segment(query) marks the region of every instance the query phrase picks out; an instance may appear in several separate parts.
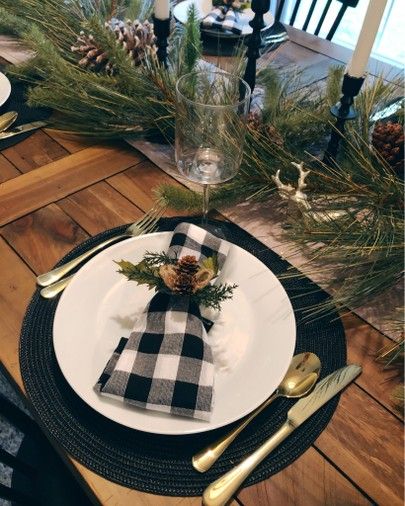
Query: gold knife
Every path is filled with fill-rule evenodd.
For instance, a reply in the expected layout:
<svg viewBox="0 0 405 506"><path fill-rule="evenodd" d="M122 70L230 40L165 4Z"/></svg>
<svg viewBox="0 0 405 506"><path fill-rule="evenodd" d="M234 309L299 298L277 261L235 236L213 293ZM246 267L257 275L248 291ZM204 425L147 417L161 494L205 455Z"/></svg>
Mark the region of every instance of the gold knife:
<svg viewBox="0 0 405 506"><path fill-rule="evenodd" d="M207 487L203 494L203 505L208 506L224 506L238 489L253 470L285 439L298 427L334 396L338 393L352 381L361 373L361 367L353 364L342 368L329 375L322 380L318 384L311 394L301 399L289 410L286 421L277 432L264 443L253 453L239 464Z"/></svg>
<svg viewBox="0 0 405 506"><path fill-rule="evenodd" d="M12 129L8 130L4 132L0 132L0 140L1 140L13 137L13 136L28 132L45 126L47 125L47 123L43 121L35 121L37 122L33 122L18 126Z"/></svg>

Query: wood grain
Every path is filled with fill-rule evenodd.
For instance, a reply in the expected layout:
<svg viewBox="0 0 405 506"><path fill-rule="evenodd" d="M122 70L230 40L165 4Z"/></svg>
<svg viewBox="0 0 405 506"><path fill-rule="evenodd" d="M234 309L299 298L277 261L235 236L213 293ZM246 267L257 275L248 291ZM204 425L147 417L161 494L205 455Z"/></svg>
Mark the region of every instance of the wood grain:
<svg viewBox="0 0 405 506"><path fill-rule="evenodd" d="M298 459L282 471L257 485L245 488L238 494L238 498L246 506L270 505L291 506L356 506L372 504L358 490L314 449L310 448Z"/></svg>
<svg viewBox="0 0 405 506"><path fill-rule="evenodd" d="M120 148L104 147L92 147L67 156L62 159L5 182L0 188L0 225L3 225L37 209L112 175L118 173L138 164L145 158L133 149L125 146Z"/></svg>
<svg viewBox="0 0 405 506"><path fill-rule="evenodd" d="M376 361L377 354L386 346L392 345L392 341L357 316L351 313L344 316L342 320L344 324L347 341L348 362L358 364L362 366L362 374L356 379L356 383L376 399L396 416L403 415L395 408L391 399L391 394L396 385L403 379L403 371L401 367L395 367L384 369L384 365Z"/></svg>
<svg viewBox="0 0 405 506"><path fill-rule="evenodd" d="M403 506L403 424L383 407L373 400L369 395L356 385L351 385L342 395L337 409L330 423L317 440L315 444L334 464L348 476L378 504L394 506Z"/></svg>
<svg viewBox="0 0 405 506"><path fill-rule="evenodd" d="M9 161L0 153L0 183L2 183L17 176L21 174L19 170Z"/></svg>
<svg viewBox="0 0 405 506"><path fill-rule="evenodd" d="M108 143L99 139L88 137L81 136L74 134L53 129L45 128L44 132L70 153L75 153L82 150L92 146L98 146L110 144L110 146L113 142ZM115 145L122 144L122 141L115 141Z"/></svg>
<svg viewBox="0 0 405 506"><path fill-rule="evenodd" d="M76 245L84 241L88 236L78 225L55 204L52 204L15 221L7 225L0 230L1 234L26 262L36 274L44 273L51 269L56 262Z"/></svg>
<svg viewBox="0 0 405 506"><path fill-rule="evenodd" d="M2 154L16 167L22 172L25 173L59 159L64 157L69 153L63 147L40 130L35 132L27 138L13 146L2 151Z"/></svg>
<svg viewBox="0 0 405 506"><path fill-rule="evenodd" d="M0 236L0 344L0 359L19 387L23 390L23 385L19 367L18 348L21 323L24 316L26 307L34 291L35 285L34 273L24 264L16 253L8 246L4 240Z"/></svg>
<svg viewBox="0 0 405 506"><path fill-rule="evenodd" d="M105 182L101 182L74 194L58 202L59 206L77 222L84 229L92 236L107 229L132 222L141 217L145 213Z"/></svg>
<svg viewBox="0 0 405 506"><path fill-rule="evenodd" d="M145 211L151 208L155 202L155 196L153 191L159 184L166 183L182 186L180 184L149 161L145 161L117 175L107 179L108 183L132 202ZM177 214L169 209L166 213L167 217Z"/></svg>

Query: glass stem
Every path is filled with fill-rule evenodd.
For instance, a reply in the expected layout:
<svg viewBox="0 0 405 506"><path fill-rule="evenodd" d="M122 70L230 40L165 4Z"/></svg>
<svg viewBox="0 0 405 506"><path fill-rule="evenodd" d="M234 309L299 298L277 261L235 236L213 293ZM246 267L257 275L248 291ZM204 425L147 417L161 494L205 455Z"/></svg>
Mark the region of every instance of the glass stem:
<svg viewBox="0 0 405 506"><path fill-rule="evenodd" d="M208 219L209 203L209 185L204 183L203 188L203 210L202 221L203 223L207 223Z"/></svg>

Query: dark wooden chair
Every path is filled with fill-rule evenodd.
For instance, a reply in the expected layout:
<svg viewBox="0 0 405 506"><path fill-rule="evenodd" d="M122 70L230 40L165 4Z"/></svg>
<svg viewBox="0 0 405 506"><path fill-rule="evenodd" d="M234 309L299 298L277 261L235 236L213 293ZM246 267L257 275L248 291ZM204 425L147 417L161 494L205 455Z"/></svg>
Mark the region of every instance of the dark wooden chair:
<svg viewBox="0 0 405 506"><path fill-rule="evenodd" d="M314 32L315 35L318 35L322 27L333 1L341 4L340 9L326 37L327 40L332 40L335 33L348 7L355 8L360 0L327 0ZM302 27L296 25L296 28L306 31L314 13L318 0L312 0L307 13ZM286 23L291 26L295 26L297 15L301 5L302 0L295 0L294 7L290 18ZM280 0L275 17L276 23L280 21L285 5L285 0ZM322 2L325 0L320 0Z"/></svg>
<svg viewBox="0 0 405 506"><path fill-rule="evenodd" d="M89 506L98 502L92 502L80 487L38 426L28 415L0 393L0 416L25 435L16 457L0 447L0 462L13 469L10 487L0 484L0 497L11 501L13 505L48 506Z"/></svg>

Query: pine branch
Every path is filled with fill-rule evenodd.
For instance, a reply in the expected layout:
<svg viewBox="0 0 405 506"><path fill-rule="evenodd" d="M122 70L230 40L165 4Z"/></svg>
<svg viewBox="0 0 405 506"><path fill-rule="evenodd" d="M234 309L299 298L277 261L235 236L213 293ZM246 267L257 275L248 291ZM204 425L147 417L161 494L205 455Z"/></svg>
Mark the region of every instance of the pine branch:
<svg viewBox="0 0 405 506"><path fill-rule="evenodd" d="M191 296L196 302L197 304L219 310L221 309L221 303L227 300L232 298L233 294L233 290L237 288L237 285L233 284L223 284L219 285L208 285L204 288Z"/></svg>

